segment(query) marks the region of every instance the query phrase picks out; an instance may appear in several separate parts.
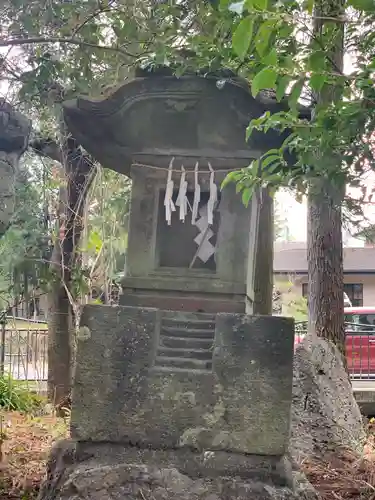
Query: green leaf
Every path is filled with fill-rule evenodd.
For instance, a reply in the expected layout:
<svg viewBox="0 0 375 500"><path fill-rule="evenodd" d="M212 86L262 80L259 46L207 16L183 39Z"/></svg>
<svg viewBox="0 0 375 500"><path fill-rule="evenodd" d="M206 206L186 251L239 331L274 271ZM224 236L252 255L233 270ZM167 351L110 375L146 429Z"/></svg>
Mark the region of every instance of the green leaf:
<svg viewBox="0 0 375 500"><path fill-rule="evenodd" d="M254 98L258 94L260 90L269 89L275 89L276 85L277 73L274 69L270 68L263 68L260 72L256 74L252 82L251 87L251 92Z"/></svg>
<svg viewBox="0 0 375 500"><path fill-rule="evenodd" d="M320 50L319 50L311 53L311 54L308 61L308 68L312 70L313 71L324 71L326 68L326 57L324 52Z"/></svg>
<svg viewBox="0 0 375 500"><path fill-rule="evenodd" d="M245 189L244 190L242 194L242 202L247 208L252 197L254 189L252 188L254 187L249 187Z"/></svg>
<svg viewBox="0 0 375 500"><path fill-rule="evenodd" d="M283 154L283 152L289 150L289 146L292 141L297 138L298 138L298 134L295 132L293 133L291 133L284 141L280 148L280 154Z"/></svg>
<svg viewBox="0 0 375 500"><path fill-rule="evenodd" d="M268 55L263 58L262 61L265 65L274 66L276 66L278 61L277 53L275 48L272 48Z"/></svg>
<svg viewBox="0 0 375 500"><path fill-rule="evenodd" d="M280 156L274 155L268 155L261 159L261 165L262 171L264 168L264 170L271 166L274 167L277 165L279 165L281 163L280 158ZM273 169L274 168L270 169L273 170Z"/></svg>
<svg viewBox="0 0 375 500"><path fill-rule="evenodd" d="M246 142L248 141L251 136L252 132L256 129L255 128L252 123L253 122L250 122L246 129Z"/></svg>
<svg viewBox="0 0 375 500"><path fill-rule="evenodd" d="M255 38L255 46L258 53L261 57L264 56L269 46L269 41L274 29L274 23L275 21L271 19L263 22L259 28Z"/></svg>
<svg viewBox="0 0 375 500"><path fill-rule="evenodd" d="M290 95L288 99L288 103L290 108L293 112L297 110L298 101L300 97L303 87L305 79L304 78L300 78L293 86Z"/></svg>
<svg viewBox="0 0 375 500"><path fill-rule="evenodd" d="M358 10L369 12L374 12L375 10L375 4L374 0L348 0L348 5Z"/></svg>
<svg viewBox="0 0 375 500"><path fill-rule="evenodd" d="M291 81L291 77L289 75L285 75L280 78L277 83L276 88L277 86L276 94L276 98L279 103L283 98L285 96L286 92L288 86Z"/></svg>
<svg viewBox="0 0 375 500"><path fill-rule="evenodd" d="M254 6L259 9L262 10L267 10L268 2L268 0L254 0Z"/></svg>
<svg viewBox="0 0 375 500"><path fill-rule="evenodd" d="M256 177L258 177L260 169L260 162L258 158L257 160L253 160L251 164L249 166L250 171L251 171L253 176Z"/></svg>
<svg viewBox="0 0 375 500"><path fill-rule="evenodd" d="M312 15L314 6L314 0L304 0L303 5L303 9L308 11L307 12L311 15Z"/></svg>
<svg viewBox="0 0 375 500"><path fill-rule="evenodd" d="M326 79L325 75L319 74L315 74L311 76L310 80L310 84L311 88L317 92L320 92L326 81Z"/></svg>
<svg viewBox="0 0 375 500"><path fill-rule="evenodd" d="M242 19L237 28L233 34L232 41L233 49L242 61L244 59L249 49L251 43L253 32L253 18L247 17Z"/></svg>
<svg viewBox="0 0 375 500"><path fill-rule="evenodd" d="M226 177L224 179L221 184L221 190L226 186L231 183L237 181L241 175L241 172L235 171L231 171L233 172L228 173Z"/></svg>
<svg viewBox="0 0 375 500"><path fill-rule="evenodd" d="M230 1L232 0L220 0L219 5L219 9L222 10L227 10L232 2Z"/></svg>
<svg viewBox="0 0 375 500"><path fill-rule="evenodd" d="M290 55L289 55L285 57L283 61L283 67L284 67L291 70L294 69L295 66L295 62L292 56Z"/></svg>

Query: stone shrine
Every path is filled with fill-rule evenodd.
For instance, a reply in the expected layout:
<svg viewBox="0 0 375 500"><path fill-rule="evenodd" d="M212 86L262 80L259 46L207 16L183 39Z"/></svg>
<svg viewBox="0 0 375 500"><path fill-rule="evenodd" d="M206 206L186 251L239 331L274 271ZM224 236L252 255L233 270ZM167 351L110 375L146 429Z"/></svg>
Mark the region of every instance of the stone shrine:
<svg viewBox="0 0 375 500"><path fill-rule="evenodd" d="M283 138L272 131L265 135L256 132L246 144L245 130L251 119L278 107L273 101L255 100L239 81L226 82L195 76L179 77L154 76L135 79L119 88L111 97L96 101L81 98L64 104L65 121L78 142L104 166L130 176L133 182L126 277L123 282L123 293L120 307L89 305L84 308L79 337L71 423L76 461L64 471L57 498L92 499L149 498L163 499L297 498L290 465L285 455L288 449L291 405L294 325L292 319L252 315L254 272L257 240L259 200L254 196L251 205L246 209L232 184L220 190L221 183L229 171L244 167L267 150L280 144Z"/></svg>

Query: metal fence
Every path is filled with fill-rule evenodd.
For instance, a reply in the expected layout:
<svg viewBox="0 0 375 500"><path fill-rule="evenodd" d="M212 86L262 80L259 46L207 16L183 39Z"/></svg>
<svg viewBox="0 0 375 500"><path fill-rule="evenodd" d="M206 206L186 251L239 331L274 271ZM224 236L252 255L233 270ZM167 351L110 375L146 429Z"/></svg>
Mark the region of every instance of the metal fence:
<svg viewBox="0 0 375 500"><path fill-rule="evenodd" d="M375 325L358 323L345 323L345 342L347 366L351 378L355 380L375 380ZM307 322L298 322L295 326L295 331L296 345L300 341L307 332Z"/></svg>
<svg viewBox="0 0 375 500"><path fill-rule="evenodd" d="M48 340L47 331L42 329L12 329L1 327L0 357L0 375L9 375L14 379L24 381L33 382L38 390L40 385L45 385L48 373Z"/></svg>
<svg viewBox="0 0 375 500"><path fill-rule="evenodd" d="M44 391L48 375L48 337L46 329L12 329L0 326L0 375L10 375L14 379L31 383L39 390ZM375 380L375 325L367 325L355 323L347 323L345 327L346 333L346 354L348 370L352 379L361 380ZM296 322L295 327L296 344L307 334L307 322Z"/></svg>

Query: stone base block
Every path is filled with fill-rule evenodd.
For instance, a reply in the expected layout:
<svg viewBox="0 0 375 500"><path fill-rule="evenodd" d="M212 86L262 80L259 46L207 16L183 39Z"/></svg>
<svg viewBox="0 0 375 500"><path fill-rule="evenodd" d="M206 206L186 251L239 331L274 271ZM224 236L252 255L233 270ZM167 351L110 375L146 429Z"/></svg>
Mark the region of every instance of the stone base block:
<svg viewBox="0 0 375 500"><path fill-rule="evenodd" d="M290 318L250 316L241 314L225 314L209 315L193 313L181 313L133 307L87 305L83 311L78 341L71 421L71 436L78 441L125 443L142 448L152 448L212 450L253 455L282 456L286 452L289 438L293 367L293 322Z"/></svg>
<svg viewBox="0 0 375 500"><path fill-rule="evenodd" d="M72 441L65 441L57 444L52 451L48 465L48 476L40 492L39 500L134 500L138 499L171 500L315 500L319 499L313 489L301 474L293 472L288 461L284 458L261 457L231 454L220 452L207 452L200 454L187 450L144 450L105 443L79 444Z"/></svg>

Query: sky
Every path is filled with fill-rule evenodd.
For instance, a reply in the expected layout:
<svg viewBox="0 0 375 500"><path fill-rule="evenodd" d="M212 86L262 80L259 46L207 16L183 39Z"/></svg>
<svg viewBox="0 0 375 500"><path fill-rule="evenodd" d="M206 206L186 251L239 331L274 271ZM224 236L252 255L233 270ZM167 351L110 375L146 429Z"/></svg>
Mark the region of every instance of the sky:
<svg viewBox="0 0 375 500"><path fill-rule="evenodd" d="M279 191L276 196L279 211L282 218L287 221L287 224L290 238L295 241L305 242L307 238L307 204L305 199L302 203L297 202L293 196L289 193L284 191ZM373 203L367 202L362 208L365 216L367 220L367 224L371 223L375 224L375 195ZM356 247L365 245L364 244L363 240L352 237L349 232L345 232L344 237L344 243L348 246ZM367 187L369 194L375 187L375 173L371 172L364 180L364 183ZM348 193L355 197L359 190L357 189L349 189Z"/></svg>

